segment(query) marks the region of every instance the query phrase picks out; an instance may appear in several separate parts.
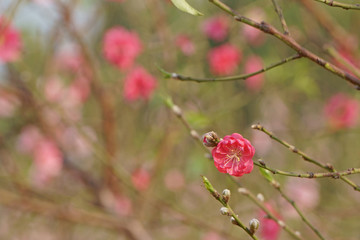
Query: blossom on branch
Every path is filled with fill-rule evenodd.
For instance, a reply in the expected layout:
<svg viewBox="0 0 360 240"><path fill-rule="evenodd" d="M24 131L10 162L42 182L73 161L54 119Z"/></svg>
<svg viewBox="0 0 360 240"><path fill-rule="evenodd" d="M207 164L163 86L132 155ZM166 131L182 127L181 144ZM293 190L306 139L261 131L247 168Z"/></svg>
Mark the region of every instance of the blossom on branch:
<svg viewBox="0 0 360 240"><path fill-rule="evenodd" d="M251 145L250 141L244 138L239 133L233 133L232 135L228 135L223 138L212 150L212 154L216 168L221 172L230 174L230 175L239 177L243 175L251 172L253 168L253 163L252 159L255 153L255 148Z"/></svg>

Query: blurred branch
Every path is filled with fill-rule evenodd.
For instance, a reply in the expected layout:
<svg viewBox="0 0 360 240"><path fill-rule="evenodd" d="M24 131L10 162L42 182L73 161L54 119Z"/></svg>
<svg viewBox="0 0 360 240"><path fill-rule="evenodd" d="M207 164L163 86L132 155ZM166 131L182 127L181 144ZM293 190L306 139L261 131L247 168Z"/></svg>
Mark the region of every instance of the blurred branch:
<svg viewBox="0 0 360 240"><path fill-rule="evenodd" d="M355 66L345 58L339 54L339 52L333 47L329 46L325 46L325 50L337 61L343 65L356 75L356 76L360 78L360 69Z"/></svg>
<svg viewBox="0 0 360 240"><path fill-rule="evenodd" d="M335 172L317 173L310 172L306 173L299 173L289 172L271 168L266 166L266 165L262 160L260 163L256 162L254 162L255 165L262 168L270 171L271 173L281 175L292 177L305 178L322 178L331 177L335 179L337 179L343 176L360 173L360 168L350 168L347 170L339 172Z"/></svg>
<svg viewBox="0 0 360 240"><path fill-rule="evenodd" d="M278 218L267 209L263 202L262 202L251 193L248 189L244 188L240 188L239 187L238 192L246 196L247 197L264 211L267 215L267 217L273 220L282 228L287 232L294 238L299 240L303 240L303 238L296 232L285 224L286 223Z"/></svg>
<svg viewBox="0 0 360 240"><path fill-rule="evenodd" d="M294 153L300 155L304 160L314 164L330 172L334 173L338 173L334 167L329 164L324 165L326 164L321 163L310 157L302 151L298 150L295 146L291 145L285 141L280 139L272 134L272 133L259 124L256 124L252 125L252 128L263 132L269 136L272 139L276 141L289 149ZM359 191L360 191L360 186L359 186L346 177L344 176L339 176L339 178L354 188L354 190Z"/></svg>
<svg viewBox="0 0 360 240"><path fill-rule="evenodd" d="M176 73L171 73L159 68L159 70L163 73L164 77L168 78L172 78L177 80L186 81L194 81L199 83L206 82L213 82L226 81L245 80L251 77L262 73L279 66L297 59L301 58L300 54L295 54L280 61L276 63L272 64L257 71L252 73L233 76L228 77L208 78L197 78L188 76L184 76Z"/></svg>
<svg viewBox="0 0 360 240"><path fill-rule="evenodd" d="M360 10L360 4L351 4L343 3L332 0L313 0L315 1L323 3L329 6L342 8L347 10L351 9L356 10Z"/></svg>
<svg viewBox="0 0 360 240"><path fill-rule="evenodd" d="M341 48L345 49L349 52L353 51L358 49L354 43L354 36L353 36L347 32L344 28L335 21L333 19L324 9L319 7L315 2L314 4L314 0L299 0L302 4L323 27L331 36L335 41Z"/></svg>
<svg viewBox="0 0 360 240"><path fill-rule="evenodd" d="M62 12L66 28L78 43L88 66L91 72L90 76L91 80L91 85L94 96L96 100L100 106L102 121L102 129L105 143L106 153L105 155L107 163L104 170L104 178L107 184L114 191L118 191L118 184L115 180L111 166L113 165L113 162L119 147L119 144L117 143L116 132L115 107L110 95L106 93L105 89L102 87L97 70L95 61L92 56L86 43L83 38L82 34L79 33L73 24L71 20L71 8L64 3L58 2L58 4Z"/></svg>
<svg viewBox="0 0 360 240"><path fill-rule="evenodd" d="M141 238L140 234L135 231L134 226L131 226L132 222L128 220L126 221L113 217L99 213L86 211L69 206L59 206L55 204L43 200L39 200L28 196L24 197L18 195L9 191L0 188L0 204L7 207L15 209L15 210L29 212L39 214L48 217L54 218L73 223L77 224L81 224L108 229L110 230L121 231L126 235L128 239L136 240Z"/></svg>
<svg viewBox="0 0 360 240"><path fill-rule="evenodd" d="M278 0L272 0L273 5L276 12L279 18L285 35L289 35L290 34L287 24L283 15L283 14L282 10L277 1Z"/></svg>
<svg viewBox="0 0 360 240"><path fill-rule="evenodd" d="M244 23L260 30L265 33L269 34L277 38L284 43L297 52L301 56L305 57L329 71L356 86L357 89L360 89L360 80L347 72L339 68L316 55L314 53L303 47L298 43L290 36L282 33L274 27L268 23L264 22L259 23L253 20L243 16L237 13L232 9L228 6L219 0L208 0L212 3L224 11L233 16L235 20ZM343 38L344 36L339 35Z"/></svg>
<svg viewBox="0 0 360 240"><path fill-rule="evenodd" d="M213 197L221 203L226 209L226 215L233 217L231 218L234 225L236 225L243 229L252 239L256 240L258 239L254 234L254 232L253 232L242 223L238 217L234 212L228 203L228 198L226 201L226 198L218 193L214 188L208 179L204 176L202 176L205 187Z"/></svg>

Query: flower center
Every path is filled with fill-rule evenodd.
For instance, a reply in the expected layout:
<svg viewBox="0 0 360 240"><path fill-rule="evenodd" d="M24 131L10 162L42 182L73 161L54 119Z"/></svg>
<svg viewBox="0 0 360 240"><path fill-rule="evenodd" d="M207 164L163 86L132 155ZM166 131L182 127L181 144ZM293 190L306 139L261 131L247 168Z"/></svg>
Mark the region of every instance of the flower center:
<svg viewBox="0 0 360 240"><path fill-rule="evenodd" d="M227 156L230 162L230 160L240 161L240 159L242 155L240 151L233 149L233 151L232 149L228 155L227 153Z"/></svg>

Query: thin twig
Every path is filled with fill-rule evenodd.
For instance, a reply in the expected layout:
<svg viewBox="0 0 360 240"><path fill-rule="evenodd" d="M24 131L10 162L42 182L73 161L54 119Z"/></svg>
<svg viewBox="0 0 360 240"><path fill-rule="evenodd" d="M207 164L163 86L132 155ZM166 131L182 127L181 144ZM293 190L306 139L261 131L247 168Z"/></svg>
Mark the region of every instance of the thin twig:
<svg viewBox="0 0 360 240"><path fill-rule="evenodd" d="M343 3L332 0L314 0L314 1L320 2L332 7L337 7L342 8L347 10L351 9L352 10L360 10L360 5L359 3L353 4Z"/></svg>
<svg viewBox="0 0 360 240"><path fill-rule="evenodd" d="M278 0L272 0L272 2L274 6L274 8L279 18L285 35L289 35L290 34L287 24L283 15L283 14L282 10L277 1Z"/></svg>
<svg viewBox="0 0 360 240"><path fill-rule="evenodd" d="M263 132L276 141L289 149L294 153L300 155L304 160L314 164L321 168L322 168L330 172L337 173L336 169L332 166L329 164L324 164L310 157L306 154L303 152L299 150L294 146L290 144L283 140L282 140L275 136L269 131L259 124L255 124L251 126L253 127L252 128ZM355 191L360 191L360 186L359 186L346 177L344 176L339 176L340 179L348 184L353 187Z"/></svg>
<svg viewBox="0 0 360 240"><path fill-rule="evenodd" d="M304 223L312 229L312 230L320 239L325 240L325 239L316 227L312 225L309 221L304 215L298 207L295 201L289 198L284 192L280 186L281 185L277 182L274 184L272 184L274 187L287 202L292 205L292 206L301 218Z"/></svg>
<svg viewBox="0 0 360 240"><path fill-rule="evenodd" d="M234 224L238 226L244 230L252 239L256 240L258 239L251 230L244 225L237 216L229 205L227 201L223 198L223 196L218 193L216 189L214 189L214 188L208 179L204 176L202 176L205 187L213 197L221 203L228 211L228 216L232 216L235 221L235 223Z"/></svg>
<svg viewBox="0 0 360 240"><path fill-rule="evenodd" d="M264 204L263 202L262 202L246 188L240 188L239 187L238 192L246 196L247 197L264 211L267 215L267 217L273 220L282 228L287 232L294 238L300 240L304 239L292 229L288 226L285 223L285 222L276 217L273 213L270 212Z"/></svg>
<svg viewBox="0 0 360 240"><path fill-rule="evenodd" d="M323 178L330 177L336 179L340 178L342 176L350 175L360 173L360 168L350 168L347 170L339 172L335 172L317 173L310 172L306 173L299 173L289 172L271 168L265 165L264 162L254 162L254 165L269 170L271 173L281 175L292 177L305 178Z"/></svg>
<svg viewBox="0 0 360 240"><path fill-rule="evenodd" d="M235 11L225 4L219 0L208 0L212 3L224 11L233 16L235 20L244 23L260 30L265 33L269 34L277 38L284 43L294 50L300 55L310 60L338 76L354 85L360 91L360 80L354 76L321 58L312 52L307 49L303 47L298 43L290 36L282 33L271 25L265 22L260 23L248 18L236 13Z"/></svg>
<svg viewBox="0 0 360 240"><path fill-rule="evenodd" d="M360 69L355 66L350 62L342 56L341 55L338 51L336 51L334 47L328 46L326 46L325 49L334 59L343 65L352 72L355 73L353 74L359 78L360 78Z"/></svg>
<svg viewBox="0 0 360 240"><path fill-rule="evenodd" d="M175 73L171 73L159 68L162 73L163 73L164 77L171 78L178 80L185 81L192 81L200 83L207 82L231 81L240 80L246 80L246 79L251 77L262 73L279 66L297 59L301 58L300 54L295 54L280 61L276 63L270 65L252 73L233 76L226 77L210 78L197 78L195 77L185 76Z"/></svg>

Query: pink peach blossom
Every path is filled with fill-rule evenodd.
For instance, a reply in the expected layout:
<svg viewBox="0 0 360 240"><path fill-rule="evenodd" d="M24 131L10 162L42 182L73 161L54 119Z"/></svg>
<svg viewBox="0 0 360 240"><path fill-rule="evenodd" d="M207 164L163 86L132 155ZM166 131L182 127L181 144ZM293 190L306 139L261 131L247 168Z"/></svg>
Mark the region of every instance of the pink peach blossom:
<svg viewBox="0 0 360 240"><path fill-rule="evenodd" d="M131 178L133 186L139 191L143 191L147 190L150 184L151 178L151 176L149 172L144 168L138 168L132 173Z"/></svg>
<svg viewBox="0 0 360 240"><path fill-rule="evenodd" d="M229 23L228 19L224 16L217 16L206 20L202 26L202 30L208 38L218 42L224 41L227 36L229 31Z"/></svg>
<svg viewBox="0 0 360 240"><path fill-rule="evenodd" d="M181 34L176 37L176 41L175 42L176 44L180 49L184 55L189 56L195 53L195 48L194 44L188 36L184 34Z"/></svg>
<svg viewBox="0 0 360 240"><path fill-rule="evenodd" d="M0 18L0 62L12 62L18 60L20 56L21 52L22 45L20 33L10 25L10 23L5 19L1 17Z"/></svg>
<svg viewBox="0 0 360 240"><path fill-rule="evenodd" d="M331 97L328 101L325 107L324 111L330 125L334 129L348 128L356 125L358 119L359 113L359 104L357 100L353 99L345 94L340 93Z"/></svg>
<svg viewBox="0 0 360 240"><path fill-rule="evenodd" d="M217 146L213 148L212 153L215 165L218 170L223 173L227 173L233 176L239 177L243 175L251 172L253 168L253 163L252 159L255 153L255 149L248 140L244 138L238 133L233 133L232 135L228 135L223 138L217 145Z"/></svg>
<svg viewBox="0 0 360 240"><path fill-rule="evenodd" d="M267 240L277 240L279 236L281 228L276 221L273 220L267 217L267 215L262 209L259 213L260 229L259 229L262 239ZM277 213L269 203L265 203L266 208L276 217L281 220L281 216Z"/></svg>
<svg viewBox="0 0 360 240"><path fill-rule="evenodd" d="M21 131L20 135L18 136L16 145L18 150L23 153L32 154L35 150L38 143L39 142L44 138L42 134L38 128L32 125L31 125L24 127Z"/></svg>
<svg viewBox="0 0 360 240"><path fill-rule="evenodd" d="M255 72L262 69L263 67L263 63L261 58L257 56L251 56L249 57L248 57L245 63L245 73L247 74ZM249 90L256 91L260 90L263 84L264 78L264 74L258 74L256 75L246 79L246 85Z"/></svg>
<svg viewBox="0 0 360 240"><path fill-rule="evenodd" d="M218 47L211 49L208 54L208 59L210 67L210 70L213 74L218 75L224 75L233 74L236 70L241 60L242 55L241 51L234 46L230 44L225 44Z"/></svg>
<svg viewBox="0 0 360 240"><path fill-rule="evenodd" d="M133 207L132 204L131 199L126 196L116 196L115 199L115 209L114 209L116 213L120 216L127 216L131 215L133 211Z"/></svg>
<svg viewBox="0 0 360 240"><path fill-rule="evenodd" d="M151 75L142 67L137 67L132 70L128 74L125 79L124 92L124 96L126 100L132 101L137 99L142 98L146 100L150 98L157 84L156 79Z"/></svg>
<svg viewBox="0 0 360 240"><path fill-rule="evenodd" d="M249 44L255 46L259 46L263 44L265 40L265 33L264 33L258 29L246 24L243 24L242 30L242 34L247 42ZM249 11L244 15L258 22L264 21L266 17L265 13L264 12L261 8L254 8Z"/></svg>
<svg viewBox="0 0 360 240"><path fill-rule="evenodd" d="M142 50L142 44L137 34L134 32L129 31L122 27L115 27L108 30L105 34L103 44L103 52L106 59L110 62L116 66L121 70L127 70L132 67L136 58Z"/></svg>
<svg viewBox="0 0 360 240"><path fill-rule="evenodd" d="M38 183L42 184L47 182L53 178L59 175L62 169L63 157L61 151L53 141L49 139L43 139L37 143L34 153L35 178Z"/></svg>

